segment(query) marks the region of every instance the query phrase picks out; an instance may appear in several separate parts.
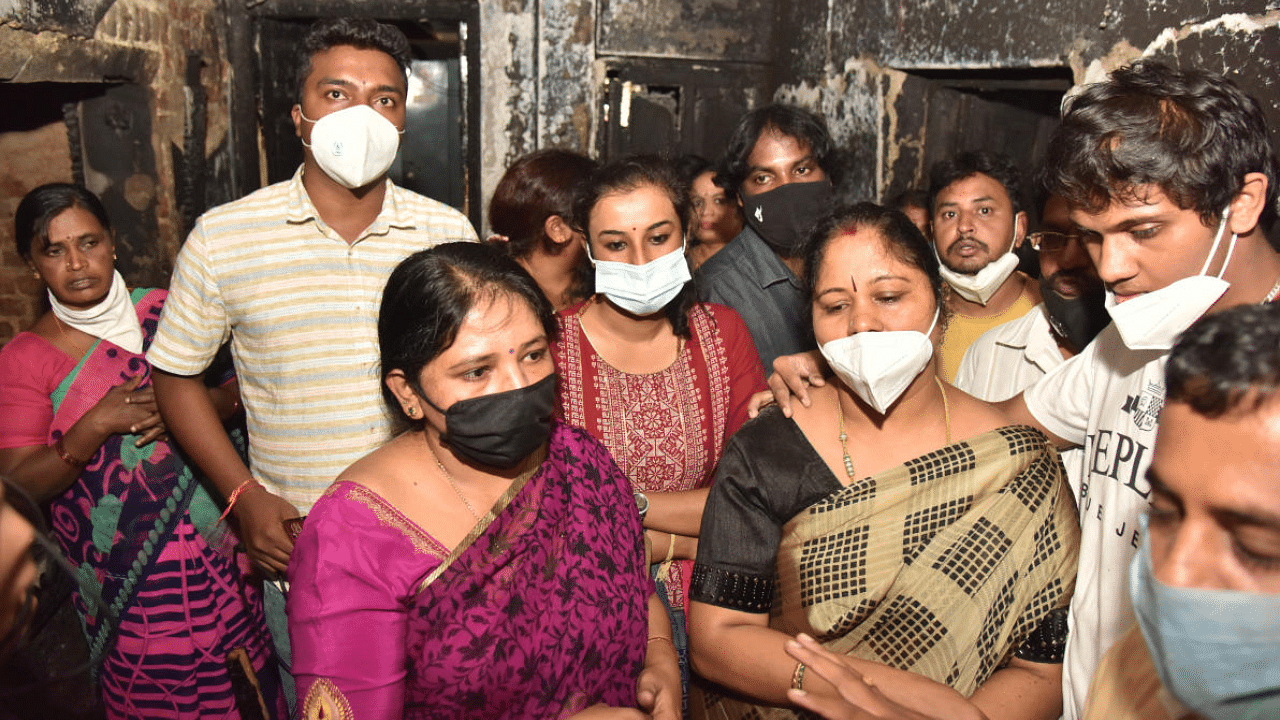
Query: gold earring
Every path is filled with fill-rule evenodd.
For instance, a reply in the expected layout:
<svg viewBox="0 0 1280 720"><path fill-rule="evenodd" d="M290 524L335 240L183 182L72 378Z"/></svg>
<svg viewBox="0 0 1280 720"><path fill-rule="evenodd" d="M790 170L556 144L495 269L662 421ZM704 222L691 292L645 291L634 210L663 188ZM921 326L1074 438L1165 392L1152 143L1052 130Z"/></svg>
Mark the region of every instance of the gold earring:
<svg viewBox="0 0 1280 720"><path fill-rule="evenodd" d="M413 406L408 406L404 408L406 413L410 418L415 418L417 414L417 408Z"/></svg>

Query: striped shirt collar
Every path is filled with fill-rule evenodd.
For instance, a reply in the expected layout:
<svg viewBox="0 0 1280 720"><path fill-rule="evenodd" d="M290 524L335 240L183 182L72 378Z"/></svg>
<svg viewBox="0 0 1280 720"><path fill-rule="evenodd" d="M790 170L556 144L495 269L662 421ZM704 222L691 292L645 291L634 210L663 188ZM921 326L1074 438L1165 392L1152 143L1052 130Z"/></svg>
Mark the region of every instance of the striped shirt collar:
<svg viewBox="0 0 1280 720"><path fill-rule="evenodd" d="M361 235L361 239L373 235L386 235L390 228L413 229L418 225L409 207L401 201L400 190L389 178L384 181L387 186L382 208L370 227ZM302 180L305 166L300 165L290 180L287 189L286 221L291 224L301 224L311 221L324 222L308 195Z"/></svg>

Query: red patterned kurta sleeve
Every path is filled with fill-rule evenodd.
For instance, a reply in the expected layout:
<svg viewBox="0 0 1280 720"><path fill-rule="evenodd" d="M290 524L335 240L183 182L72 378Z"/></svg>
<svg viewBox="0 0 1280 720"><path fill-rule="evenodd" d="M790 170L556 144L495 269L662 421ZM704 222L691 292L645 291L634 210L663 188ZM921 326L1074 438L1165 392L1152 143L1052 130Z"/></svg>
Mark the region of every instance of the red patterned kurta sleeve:
<svg viewBox="0 0 1280 720"><path fill-rule="evenodd" d="M748 403L752 395L766 388L765 374L751 336L745 324L737 313L727 306L707 304L714 317L726 348L730 382L729 412L726 427L726 439L734 434L748 418L747 413Z"/></svg>

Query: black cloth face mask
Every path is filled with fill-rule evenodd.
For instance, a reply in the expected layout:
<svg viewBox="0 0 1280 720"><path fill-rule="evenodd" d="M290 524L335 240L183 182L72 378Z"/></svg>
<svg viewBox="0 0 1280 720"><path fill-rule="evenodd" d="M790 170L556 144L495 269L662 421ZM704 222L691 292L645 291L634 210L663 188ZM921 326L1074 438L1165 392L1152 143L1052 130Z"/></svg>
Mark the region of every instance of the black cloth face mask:
<svg viewBox="0 0 1280 720"><path fill-rule="evenodd" d="M786 257L793 256L806 239L809 231L820 216L828 211L832 200L832 183L825 179L814 182L793 182L763 193L751 196L742 195L744 214L749 225L775 252Z"/></svg>
<svg viewBox="0 0 1280 720"><path fill-rule="evenodd" d="M1053 291L1047 277L1040 280L1043 300L1046 307L1049 320L1054 332L1066 340L1078 354L1112 321L1105 307L1105 293L1102 288L1086 292L1075 298L1064 298Z"/></svg>
<svg viewBox="0 0 1280 720"><path fill-rule="evenodd" d="M458 401L445 411L423 396L426 402L445 416L446 429L441 439L456 452L481 465L506 469L514 467L547 442L550 434L550 422L556 399L556 373L552 373L542 380L526 387Z"/></svg>

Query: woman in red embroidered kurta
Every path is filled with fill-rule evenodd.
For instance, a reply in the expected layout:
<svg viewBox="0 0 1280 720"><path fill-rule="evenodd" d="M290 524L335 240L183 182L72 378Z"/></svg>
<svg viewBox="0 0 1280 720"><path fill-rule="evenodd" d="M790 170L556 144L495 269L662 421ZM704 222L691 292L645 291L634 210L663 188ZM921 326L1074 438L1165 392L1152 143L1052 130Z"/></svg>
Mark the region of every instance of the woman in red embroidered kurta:
<svg viewBox="0 0 1280 720"><path fill-rule="evenodd" d="M726 441L745 420L749 396L764 388L764 374L747 328L736 313L726 306L696 302L684 254L688 194L671 169L655 157L634 157L599 168L575 202L572 219L586 237L589 257L595 267L593 296L560 312L561 338L552 348L560 374L558 417L587 430L607 447L639 496L658 582L668 601L682 659L685 597L707 491Z"/></svg>

